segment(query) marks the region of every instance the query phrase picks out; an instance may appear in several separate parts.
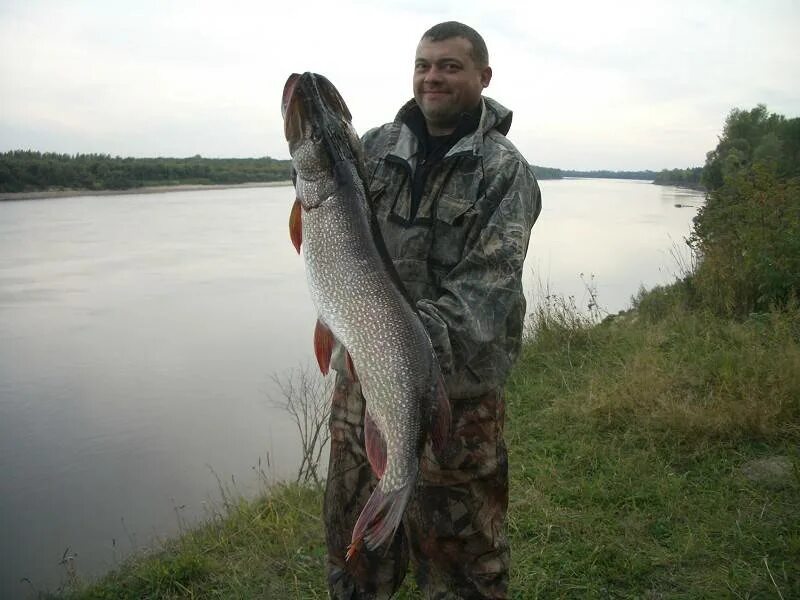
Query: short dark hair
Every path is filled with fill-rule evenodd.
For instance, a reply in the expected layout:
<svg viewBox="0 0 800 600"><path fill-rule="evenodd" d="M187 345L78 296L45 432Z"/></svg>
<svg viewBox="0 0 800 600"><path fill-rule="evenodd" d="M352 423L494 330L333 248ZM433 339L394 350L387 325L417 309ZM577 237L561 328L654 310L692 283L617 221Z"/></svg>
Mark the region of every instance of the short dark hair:
<svg viewBox="0 0 800 600"><path fill-rule="evenodd" d="M438 24L432 27L423 34L422 39L429 39L432 41L441 41L457 37L462 37L468 40L472 46L471 57L476 65L482 68L488 66L489 62L488 51L485 43L482 37L477 31L465 24L454 21L446 21Z"/></svg>

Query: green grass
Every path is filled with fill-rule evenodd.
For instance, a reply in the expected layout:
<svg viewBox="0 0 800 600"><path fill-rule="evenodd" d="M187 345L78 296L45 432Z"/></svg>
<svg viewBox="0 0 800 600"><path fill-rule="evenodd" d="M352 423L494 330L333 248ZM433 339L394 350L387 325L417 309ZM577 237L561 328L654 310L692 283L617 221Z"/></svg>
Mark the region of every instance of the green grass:
<svg viewBox="0 0 800 600"><path fill-rule="evenodd" d="M263 497L252 501L226 498L221 513L200 527L189 531L151 554L135 557L97 582L53 597L107 600L115 599L224 598L326 598L321 514L321 495L319 490L295 485L278 485Z"/></svg>
<svg viewBox="0 0 800 600"><path fill-rule="evenodd" d="M515 598L771 598L800 596L800 482L797 469L800 416L800 315L796 309L756 316L745 322L723 321L707 314L685 312L678 302L654 320L640 311L596 326L546 322L537 342L528 345L511 381L509 393L509 440L512 483L509 525L513 551ZM750 460L774 456L790 456L795 472L758 484L745 478L740 468Z"/></svg>
<svg viewBox="0 0 800 600"><path fill-rule="evenodd" d="M597 325L557 300L535 311L533 331L508 385L507 432L511 470L511 499L508 528L512 549L512 598L798 598L800 593L800 312L795 306L734 321L686 310L681 284L639 296L635 310ZM64 591L62 598L326 598L320 490L280 485L258 500L226 500L220 515L147 556L136 557L98 582ZM787 456L792 468L761 480L746 477L743 467L755 460ZM410 576L398 598L420 598Z"/></svg>

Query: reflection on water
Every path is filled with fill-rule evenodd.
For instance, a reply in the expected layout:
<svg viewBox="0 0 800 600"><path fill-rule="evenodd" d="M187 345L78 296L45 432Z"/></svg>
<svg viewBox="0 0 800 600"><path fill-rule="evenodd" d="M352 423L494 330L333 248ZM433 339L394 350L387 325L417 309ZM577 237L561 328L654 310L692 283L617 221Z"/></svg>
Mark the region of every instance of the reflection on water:
<svg viewBox="0 0 800 600"><path fill-rule="evenodd" d="M257 484L256 465L269 459L271 476L291 474L297 463L296 439L286 415L270 406L271 375L310 360L314 315L305 284L302 262L289 242L287 219L293 196L292 188L253 188L157 194L41 200L0 204L0 531L0 597L15 597L30 589L18 581L26 576L39 588L56 586L62 574L57 564L66 548L76 554L80 574L101 573L133 547L178 530L178 518L201 518L218 498L216 476L246 493ZM526 267L527 295L536 302L537 281L580 302L585 293L579 274L594 274L601 304L612 312L624 308L641 282L650 285L669 280L676 267L669 248L688 234L694 210L674 208L674 204L703 199L695 193L638 182L602 180L542 181L544 209L535 229Z"/></svg>

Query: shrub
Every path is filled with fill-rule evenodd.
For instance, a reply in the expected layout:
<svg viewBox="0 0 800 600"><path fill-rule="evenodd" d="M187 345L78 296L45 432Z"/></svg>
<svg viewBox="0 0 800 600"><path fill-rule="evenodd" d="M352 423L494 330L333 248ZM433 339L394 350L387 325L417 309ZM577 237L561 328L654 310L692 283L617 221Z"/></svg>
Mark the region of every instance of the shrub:
<svg viewBox="0 0 800 600"><path fill-rule="evenodd" d="M719 314L741 316L766 310L773 305L783 305L800 291L800 178L781 182L772 163L760 163L730 176L719 190L711 193L696 219L691 241L701 260L694 278L702 302Z"/></svg>

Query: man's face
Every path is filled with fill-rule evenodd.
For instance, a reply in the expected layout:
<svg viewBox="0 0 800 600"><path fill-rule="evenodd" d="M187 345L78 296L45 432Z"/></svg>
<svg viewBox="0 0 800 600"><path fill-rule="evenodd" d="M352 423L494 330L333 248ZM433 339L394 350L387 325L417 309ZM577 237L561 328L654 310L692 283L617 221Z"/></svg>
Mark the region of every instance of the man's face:
<svg viewBox="0 0 800 600"><path fill-rule="evenodd" d="M453 132L462 113L471 111L477 106L483 89L488 86L491 79L491 68L477 66L471 56L471 43L464 37L455 37L439 41L423 38L417 47L413 83L414 97L426 120L429 132L433 135L444 135Z"/></svg>

